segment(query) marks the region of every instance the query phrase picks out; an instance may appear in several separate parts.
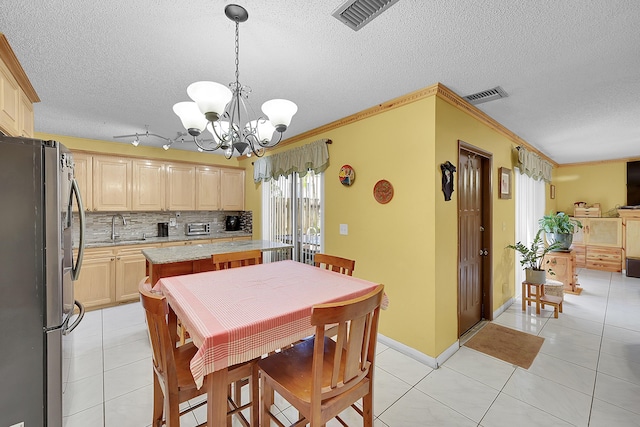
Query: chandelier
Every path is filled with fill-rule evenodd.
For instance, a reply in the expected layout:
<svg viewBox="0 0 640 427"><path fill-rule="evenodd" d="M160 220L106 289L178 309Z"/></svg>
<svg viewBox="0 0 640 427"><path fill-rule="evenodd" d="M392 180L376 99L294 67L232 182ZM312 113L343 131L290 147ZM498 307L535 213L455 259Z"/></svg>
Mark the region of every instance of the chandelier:
<svg viewBox="0 0 640 427"><path fill-rule="evenodd" d="M252 88L239 84L239 23L248 20L248 12L242 6L230 4L225 7L225 15L235 23L235 81L226 86L217 82L203 81L195 82L188 86L187 93L194 102L179 102L173 106L173 110L181 120L183 126L192 137L199 151L213 151L221 149L228 160L236 151L240 155L251 156L252 153L259 157L263 155L266 147L272 147L278 144L297 110L296 104L286 99L272 99L262 104L262 112L266 115L246 122L247 117L256 117L247 101ZM213 140L204 140L201 136L205 129L211 133ZM279 133L275 138L274 132Z"/></svg>

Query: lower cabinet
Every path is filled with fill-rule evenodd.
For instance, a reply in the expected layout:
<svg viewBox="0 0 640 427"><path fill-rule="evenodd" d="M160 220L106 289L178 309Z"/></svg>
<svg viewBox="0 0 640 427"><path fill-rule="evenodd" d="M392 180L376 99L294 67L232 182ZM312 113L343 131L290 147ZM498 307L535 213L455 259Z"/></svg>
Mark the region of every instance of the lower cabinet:
<svg viewBox="0 0 640 427"><path fill-rule="evenodd" d="M146 275L146 257L140 252L144 249L150 248L153 246L146 246L144 247L139 246L131 248L117 250L115 272L115 302L125 302L139 299L138 286L140 282Z"/></svg>
<svg viewBox="0 0 640 427"><path fill-rule="evenodd" d="M110 249L86 249L84 255L79 277L74 283L74 298L79 301L88 309L100 307L112 304L115 298L113 285L115 278L115 255L114 250ZM77 252L73 257L77 259Z"/></svg>
<svg viewBox="0 0 640 427"><path fill-rule="evenodd" d="M83 261L79 278L74 283L74 297L88 309L100 308L118 303L139 300L138 285L140 281L146 274L146 257L140 252L144 249L160 246L138 245L139 246L118 247L85 249Z"/></svg>

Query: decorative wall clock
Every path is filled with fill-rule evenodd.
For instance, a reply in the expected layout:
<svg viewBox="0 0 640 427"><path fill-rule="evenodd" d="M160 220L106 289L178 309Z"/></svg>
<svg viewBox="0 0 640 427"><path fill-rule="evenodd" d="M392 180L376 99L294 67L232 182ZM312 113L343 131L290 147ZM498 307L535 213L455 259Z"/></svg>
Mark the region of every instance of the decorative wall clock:
<svg viewBox="0 0 640 427"><path fill-rule="evenodd" d="M339 175L339 177L340 181L343 185L348 186L352 185L355 179L355 172L353 168L349 165L343 165L340 170Z"/></svg>
<svg viewBox="0 0 640 427"><path fill-rule="evenodd" d="M375 200L382 204L386 204L393 198L394 192L392 184L386 180L379 180L375 185L373 191L374 196Z"/></svg>

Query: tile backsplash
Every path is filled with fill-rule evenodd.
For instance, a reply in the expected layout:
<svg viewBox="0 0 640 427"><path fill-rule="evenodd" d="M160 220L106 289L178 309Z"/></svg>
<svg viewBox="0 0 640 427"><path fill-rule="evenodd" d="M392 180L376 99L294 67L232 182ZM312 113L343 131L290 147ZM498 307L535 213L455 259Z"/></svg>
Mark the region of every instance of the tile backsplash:
<svg viewBox="0 0 640 427"><path fill-rule="evenodd" d="M241 230L247 233L252 233L252 211L182 211L180 212L120 212L126 221L126 225L122 225L122 221L118 216L115 220L115 230L121 240L129 240L140 239L145 235L150 238L158 235L158 223L175 221L175 226L169 226L169 237L176 237L185 236L185 227L186 223L203 222L211 222L211 233L214 234L225 230L226 215L240 215ZM86 226L87 242L103 242L111 239L112 225L112 218L118 212L86 212ZM74 242L78 239L77 233L79 229L78 215L74 213Z"/></svg>

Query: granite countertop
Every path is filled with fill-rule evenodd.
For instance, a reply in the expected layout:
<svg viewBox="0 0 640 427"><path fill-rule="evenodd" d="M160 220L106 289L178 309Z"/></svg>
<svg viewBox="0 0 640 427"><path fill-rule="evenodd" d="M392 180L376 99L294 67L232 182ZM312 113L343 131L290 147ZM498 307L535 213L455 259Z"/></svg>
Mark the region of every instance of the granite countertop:
<svg viewBox="0 0 640 427"><path fill-rule="evenodd" d="M263 240L240 240L242 241L225 242L205 244L195 244L184 246L178 246L162 248L155 248L143 249L142 252L150 263L157 264L164 264L210 258L214 254L254 250L269 251L281 249L292 248L292 245L278 242L274 242Z"/></svg>
<svg viewBox="0 0 640 427"><path fill-rule="evenodd" d="M153 244L173 242L190 241L217 239L236 237L252 237L252 234L242 231L232 231L228 232L223 232L213 233L206 235L194 235L190 236L184 235L178 235L163 237L157 237L155 236L143 238L129 238L125 237L117 239L114 241L110 240L102 241L89 241L85 242L85 248L111 247L116 246ZM77 240L74 244L74 248L78 248L78 243Z"/></svg>

